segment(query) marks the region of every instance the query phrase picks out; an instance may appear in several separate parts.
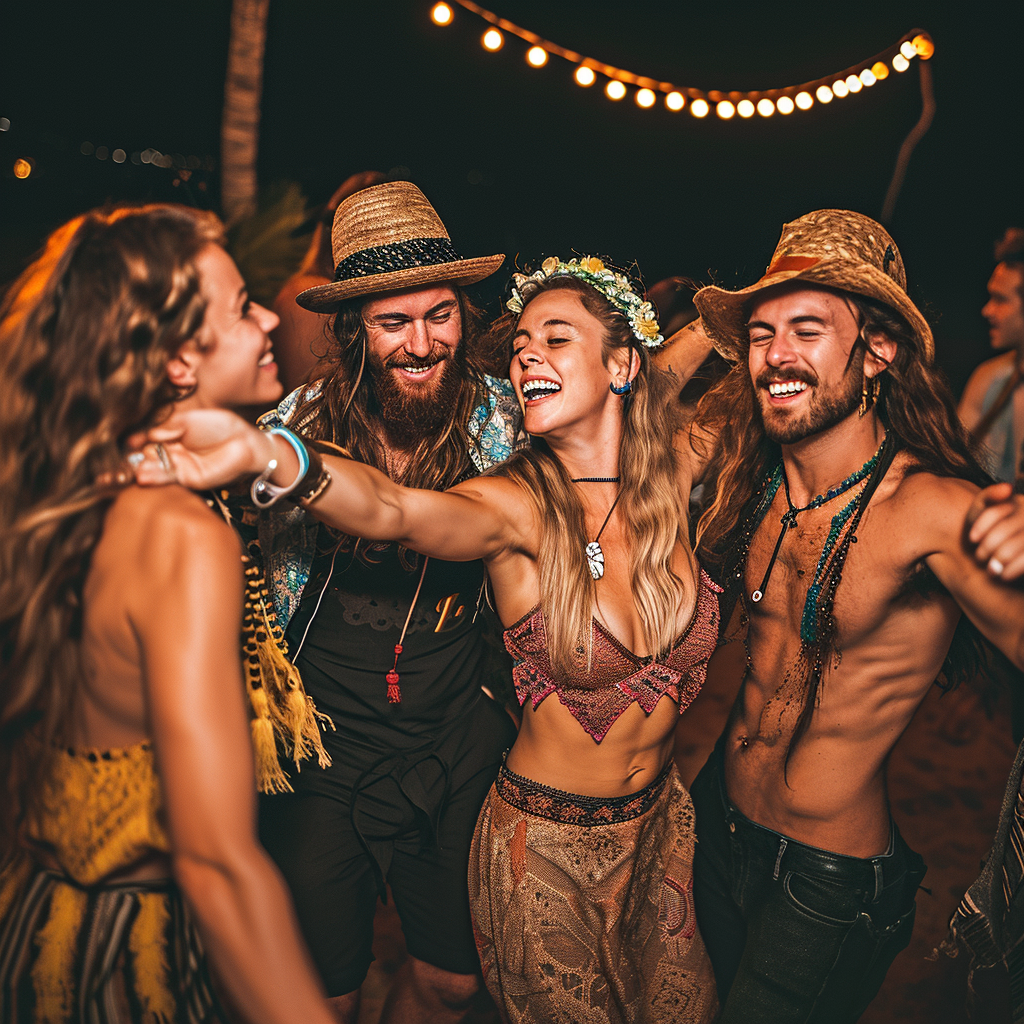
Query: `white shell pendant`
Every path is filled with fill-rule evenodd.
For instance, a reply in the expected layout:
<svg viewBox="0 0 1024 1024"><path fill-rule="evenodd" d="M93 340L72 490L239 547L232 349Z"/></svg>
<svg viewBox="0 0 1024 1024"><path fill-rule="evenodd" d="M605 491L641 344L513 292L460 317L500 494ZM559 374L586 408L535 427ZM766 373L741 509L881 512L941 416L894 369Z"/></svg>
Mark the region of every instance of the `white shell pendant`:
<svg viewBox="0 0 1024 1024"><path fill-rule="evenodd" d="M597 540L587 544L585 551L589 570L594 580L599 580L603 577L605 560L602 548Z"/></svg>

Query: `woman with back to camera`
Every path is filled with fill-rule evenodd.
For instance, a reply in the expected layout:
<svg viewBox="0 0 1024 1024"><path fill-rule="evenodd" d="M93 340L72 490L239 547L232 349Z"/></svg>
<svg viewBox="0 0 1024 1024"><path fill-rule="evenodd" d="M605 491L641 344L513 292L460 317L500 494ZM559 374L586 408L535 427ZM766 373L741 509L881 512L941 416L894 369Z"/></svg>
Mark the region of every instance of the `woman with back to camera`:
<svg viewBox="0 0 1024 1024"><path fill-rule="evenodd" d="M276 316L249 301L215 216L171 205L88 213L57 230L0 307L0 721L0 1019L13 1021L212 1022L230 1019L215 993L205 959L235 1018L257 1022L325 1022L332 1019L298 932L284 885L255 839L255 780L238 641L242 618L241 550L232 530L201 498L179 486L145 489L133 486L121 449L129 435L158 421L179 398L184 409L272 403L281 393L267 333Z"/></svg>
<svg viewBox="0 0 1024 1024"><path fill-rule="evenodd" d="M253 489L277 495L296 485L311 497L302 503L324 522L350 535L398 542L431 557L455 560L485 559L524 711L521 731L479 817L469 868L471 903L486 983L510 1021L710 1021L717 1010L714 980L694 918L692 900L693 810L671 758L675 722L699 691L717 637L718 607L713 585L699 570L687 541L686 508L693 473L688 446L673 452L673 393L666 377L650 365L650 350L662 342L653 312L627 279L591 258L565 263L550 257L532 277L518 275L510 304L511 378L522 405L531 445L488 474L441 493L400 487L372 468L331 455L317 458L300 484L291 440L267 436L227 413L179 416L148 436L165 444L181 481L199 488L258 473ZM151 458L139 470L142 482L164 480L167 471ZM400 671L380 681L400 691Z"/></svg>

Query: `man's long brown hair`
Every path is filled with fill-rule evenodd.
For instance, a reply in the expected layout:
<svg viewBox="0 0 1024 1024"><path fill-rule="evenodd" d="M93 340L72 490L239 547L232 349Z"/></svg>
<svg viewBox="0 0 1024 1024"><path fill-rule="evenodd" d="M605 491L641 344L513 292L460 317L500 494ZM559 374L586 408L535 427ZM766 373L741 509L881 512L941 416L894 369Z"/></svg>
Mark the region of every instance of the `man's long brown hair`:
<svg viewBox="0 0 1024 1024"><path fill-rule="evenodd" d="M909 455L907 474L922 472L969 481L983 487L993 482L977 461L974 444L957 415L954 400L944 376L926 358L922 344L903 316L889 306L855 294L832 290L852 306L858 320L859 336L850 358L870 346L870 338L881 333L896 343L896 353L882 374L876 411L896 449ZM750 514L768 473L782 459L779 445L767 438L747 362L742 359L699 403L695 422L708 430L715 439L706 477L716 481L716 494L697 525L697 547L702 563L722 575L727 586L736 585L734 559L740 526ZM941 673L944 688L950 688L977 672L982 654L983 639L965 617L961 617ZM821 678L808 678L801 715L788 752L808 726L820 692ZM835 622L827 608L828 622L819 623L818 636L836 637ZM691 442L701 453L708 441L695 431ZM835 648L818 652L821 664L830 665Z"/></svg>
<svg viewBox="0 0 1024 1024"><path fill-rule="evenodd" d="M688 550L686 509L679 492L673 441L678 415L673 378L651 366L648 350L636 342L627 318L594 288L577 278L557 277L538 284L529 294L528 301L545 291L562 290L577 294L584 307L605 326L603 350L605 362L615 349L631 348L640 355L640 367L624 410L624 423L619 459L620 489L619 514L628 525L631 592L642 624L645 645L649 654L664 656L678 636L678 613L694 590L673 571L672 560L678 543ZM551 664L560 674L590 663L596 589L584 553L591 538L586 533L583 505L567 471L542 438L534 438L529 446L489 473L509 477L523 487L537 509L540 526L540 604L543 611ZM506 318L507 337L511 340L518 319Z"/></svg>
<svg viewBox="0 0 1024 1024"><path fill-rule="evenodd" d="M344 448L353 458L387 473L382 419L367 365L367 336L362 310L368 300L360 297L342 304L332 321L333 344L315 372L323 381L318 395L300 403L295 416L296 429L309 439L326 441ZM469 453L476 442L467 431L472 412L485 396L484 374L495 369L482 328L482 314L461 288L453 287L461 316L462 339L448 371L461 374L457 399L443 430L421 437L410 457L400 482L413 488L444 489L454 485L474 469Z"/></svg>
<svg viewBox="0 0 1024 1024"><path fill-rule="evenodd" d="M50 237L40 257L12 285L0 306L0 572L0 860L12 848L23 813L40 798L52 749L67 744L83 674L80 650L83 621L82 594L93 550L101 537L106 510L122 484L98 483L124 469L122 444L129 435L155 422L178 395L166 375L167 360L199 329L206 309L194 260L206 244L222 240L222 228L215 216L180 207L152 206L89 213L63 226ZM39 742L26 743L29 729Z"/></svg>

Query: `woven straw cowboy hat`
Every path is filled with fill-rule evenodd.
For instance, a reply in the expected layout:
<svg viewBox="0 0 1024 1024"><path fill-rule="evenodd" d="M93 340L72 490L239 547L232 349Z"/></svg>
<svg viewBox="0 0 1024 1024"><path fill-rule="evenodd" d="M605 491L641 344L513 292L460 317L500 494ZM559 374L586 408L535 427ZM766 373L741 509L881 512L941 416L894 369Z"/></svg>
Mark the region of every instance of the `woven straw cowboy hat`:
<svg viewBox="0 0 1024 1024"><path fill-rule="evenodd" d="M751 298L758 292L795 279L858 294L881 302L901 313L922 343L928 362L933 361L934 341L929 325L907 294L904 264L895 242L882 226L867 216L845 210L818 210L785 225L770 264L763 277L753 285L737 291L728 291L714 286L704 287L693 297L706 331L722 355L731 360L745 359L749 340L747 327Z"/></svg>
<svg viewBox="0 0 1024 1024"><path fill-rule="evenodd" d="M457 253L441 220L421 190L411 183L398 181L380 184L358 191L339 204L333 220L332 239L335 281L302 291L295 299L301 307L318 312L334 312L342 301L356 297L414 287L443 283L461 286L476 283L497 271L505 257L501 254L465 260Z"/></svg>

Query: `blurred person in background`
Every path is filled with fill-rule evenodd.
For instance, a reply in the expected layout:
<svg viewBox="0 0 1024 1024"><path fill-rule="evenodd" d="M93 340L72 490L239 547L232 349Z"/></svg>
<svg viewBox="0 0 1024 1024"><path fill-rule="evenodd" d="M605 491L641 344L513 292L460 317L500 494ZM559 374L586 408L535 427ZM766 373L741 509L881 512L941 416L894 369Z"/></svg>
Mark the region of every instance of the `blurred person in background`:
<svg viewBox="0 0 1024 1024"><path fill-rule="evenodd" d="M342 201L360 190L383 182L386 176L376 171L363 171L348 177L315 216L315 225L308 250L298 270L282 286L271 306L281 321L271 334L280 378L287 394L309 379L314 366L329 349L327 334L330 328L330 317L304 308L295 301L299 292L331 282L334 274L331 231L335 211ZM304 233L308 228L308 221L294 233Z"/></svg>

